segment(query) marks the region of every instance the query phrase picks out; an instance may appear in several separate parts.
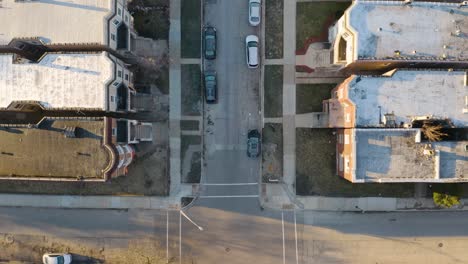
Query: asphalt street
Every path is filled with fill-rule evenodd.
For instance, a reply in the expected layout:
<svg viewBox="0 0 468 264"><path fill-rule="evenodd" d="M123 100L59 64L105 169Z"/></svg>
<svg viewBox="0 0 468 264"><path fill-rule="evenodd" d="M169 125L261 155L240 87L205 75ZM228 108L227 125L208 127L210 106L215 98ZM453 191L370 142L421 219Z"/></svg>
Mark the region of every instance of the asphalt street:
<svg viewBox="0 0 468 264"><path fill-rule="evenodd" d="M203 228L202 232L177 211L147 210L83 210L27 208L0 208L0 263L4 260L15 260L21 263L39 263L42 250L69 250L80 260L95 260L95 262L75 262L86 263L148 263L146 258L136 260L141 256L151 256L152 263L206 263L360 263L468 263L468 230L466 226L468 212L351 213L303 212L258 210L254 200L250 198L236 198L238 203L228 203L218 208L204 202L210 198L200 200L199 204L186 212L187 216Z"/></svg>

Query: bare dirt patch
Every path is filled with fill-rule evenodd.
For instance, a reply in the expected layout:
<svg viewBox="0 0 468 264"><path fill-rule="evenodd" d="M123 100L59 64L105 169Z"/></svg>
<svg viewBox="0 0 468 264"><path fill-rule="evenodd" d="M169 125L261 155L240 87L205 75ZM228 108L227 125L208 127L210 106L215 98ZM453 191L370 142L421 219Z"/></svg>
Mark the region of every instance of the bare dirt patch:
<svg viewBox="0 0 468 264"><path fill-rule="evenodd" d="M283 0L265 0L265 5L265 55L267 59L281 59L283 56L283 14L284 4Z"/></svg>
<svg viewBox="0 0 468 264"><path fill-rule="evenodd" d="M262 182L268 182L281 179L283 174L283 131L281 123L265 123L262 133Z"/></svg>
<svg viewBox="0 0 468 264"><path fill-rule="evenodd" d="M264 82L264 117L282 117L283 113L283 107L282 109L283 99L283 65L265 65Z"/></svg>

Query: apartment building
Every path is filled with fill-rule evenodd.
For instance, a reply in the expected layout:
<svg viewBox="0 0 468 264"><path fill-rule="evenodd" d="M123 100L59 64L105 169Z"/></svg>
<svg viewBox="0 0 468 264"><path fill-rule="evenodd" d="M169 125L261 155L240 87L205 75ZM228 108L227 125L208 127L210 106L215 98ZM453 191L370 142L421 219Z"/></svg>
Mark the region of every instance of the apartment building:
<svg viewBox="0 0 468 264"><path fill-rule="evenodd" d="M25 180L96 181L104 181L116 176L125 175L135 156L135 149L127 142L118 142L112 131L115 120L111 118L61 117L49 117L45 116L35 124L0 124L0 145L2 149L0 164L0 179L17 180L21 179Z"/></svg>
<svg viewBox="0 0 468 264"><path fill-rule="evenodd" d="M329 30L329 41L333 48L333 64L341 66L343 70L353 73L360 71L367 71L371 70L382 71L405 67L420 68L454 68L463 69L468 67L468 2L455 3L435 2L424 2L408 0L406 1L354 1L341 18Z"/></svg>
<svg viewBox="0 0 468 264"><path fill-rule="evenodd" d="M353 75L332 90L332 98L323 102L323 111L329 115L329 127L337 129L337 171L338 175L352 182L468 182L468 88L467 83L468 77L466 71L437 70L394 70L380 76L367 76ZM435 136L438 132L440 137Z"/></svg>
<svg viewBox="0 0 468 264"><path fill-rule="evenodd" d="M37 63L24 59L20 59L14 54L0 54L0 108L8 108L14 101L17 108L21 108L21 104L16 103L20 101L32 101L40 103L44 109L66 109L89 110L108 112L135 112L141 109L137 101L148 95L142 95L137 93L133 86L133 74L121 60L107 52L97 52L95 53L45 53Z"/></svg>
<svg viewBox="0 0 468 264"><path fill-rule="evenodd" d="M131 51L131 39L134 34L133 27L133 19L127 9L127 0L96 0L52 1L10 0L2 0L0 11L0 45L7 45L14 39L35 38L47 45L88 45L120 51Z"/></svg>
<svg viewBox="0 0 468 264"><path fill-rule="evenodd" d="M57 1L4 0L0 2L0 142L5 157L0 163L0 179L80 180L99 181L126 174L135 156L135 144L153 140L152 124L136 120L137 112L148 111L153 102L151 94L138 93L134 87L133 74L127 61L134 35L132 18L127 9L127 0L95 0ZM37 148L30 148L38 141Z"/></svg>

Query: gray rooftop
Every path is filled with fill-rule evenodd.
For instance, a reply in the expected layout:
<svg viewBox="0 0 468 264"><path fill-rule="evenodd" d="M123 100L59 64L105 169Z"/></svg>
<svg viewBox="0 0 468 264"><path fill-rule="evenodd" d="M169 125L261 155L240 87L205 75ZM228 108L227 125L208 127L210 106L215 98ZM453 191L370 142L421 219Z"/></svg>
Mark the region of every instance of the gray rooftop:
<svg viewBox="0 0 468 264"><path fill-rule="evenodd" d="M402 1L356 1L349 10L349 20L352 27L358 32L357 47L358 53L354 56L368 58L385 58L394 56L394 51L399 50L402 57L435 58L440 58L445 54L446 58L461 61L468 61L468 6L459 7L458 4L446 3L413 2L410 6L405 6Z"/></svg>
<svg viewBox="0 0 468 264"><path fill-rule="evenodd" d="M354 76L354 78L349 84L349 97L356 107L356 127L379 127L379 114L394 113L398 125L400 122L411 123L411 117L420 116L430 116L446 118L450 118L455 125L459 127L463 127L468 126L468 88L464 83L467 73L463 71L429 71L407 70L398 70L391 77L371 76Z"/></svg>
<svg viewBox="0 0 468 264"><path fill-rule="evenodd" d="M81 0L65 1L39 0L23 2L12 0L2 0L0 4L0 45L8 44L13 38L30 37L41 37L46 43L96 43L107 44L107 17L111 17L112 4L116 1L108 0Z"/></svg>
<svg viewBox="0 0 468 264"><path fill-rule="evenodd" d="M468 141L437 142L433 143L426 142L418 143L416 141L419 131L418 129L355 129L356 165L355 175L357 181L388 182L415 182L419 181L423 182L450 181L468 181L468 153L465 149ZM424 149L432 150L431 154L425 153ZM437 149L439 154L435 154Z"/></svg>
<svg viewBox="0 0 468 264"><path fill-rule="evenodd" d="M13 101L29 100L36 101L40 101L44 106L55 108L82 108L105 109L107 99L106 95L107 83L114 78L114 62L108 57L106 52L102 52L95 54L48 54L38 63L13 63L13 55L0 55L0 107L6 107Z"/></svg>

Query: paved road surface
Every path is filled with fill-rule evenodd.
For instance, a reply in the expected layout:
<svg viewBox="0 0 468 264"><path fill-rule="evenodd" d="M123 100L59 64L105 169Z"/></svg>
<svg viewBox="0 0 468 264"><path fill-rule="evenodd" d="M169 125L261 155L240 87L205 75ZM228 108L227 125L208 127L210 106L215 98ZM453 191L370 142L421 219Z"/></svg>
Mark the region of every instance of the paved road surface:
<svg viewBox="0 0 468 264"><path fill-rule="evenodd" d="M205 199L196 207L186 213L205 229L201 232L187 220L182 217L182 263L284 263L297 263L412 263L468 263L468 230L466 226L467 212L420 212L363 214L359 213L323 213L313 212L297 213L295 226L293 212L258 211L250 198L238 198L239 202L218 208L203 204ZM0 208L0 260L16 260L25 263L39 263L41 250L67 250L78 255L77 260L90 256L95 262L118 263L147 263L145 256L149 256L153 263L166 263L166 233L169 241L168 253L171 263L179 263L179 212L169 212L169 222L166 222L166 211L144 210L83 210L24 208ZM296 255L296 231L297 235L297 260ZM283 226L284 230L284 252L283 247Z"/></svg>

